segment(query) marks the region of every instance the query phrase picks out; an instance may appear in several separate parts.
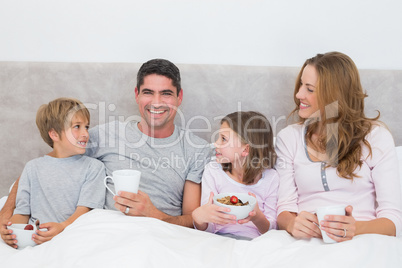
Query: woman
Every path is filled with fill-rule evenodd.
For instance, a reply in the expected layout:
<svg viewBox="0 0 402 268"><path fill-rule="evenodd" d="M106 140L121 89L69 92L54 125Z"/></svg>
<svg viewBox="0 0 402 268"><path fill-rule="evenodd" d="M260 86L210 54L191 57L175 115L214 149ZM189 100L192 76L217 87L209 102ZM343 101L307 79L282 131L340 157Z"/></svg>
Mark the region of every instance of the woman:
<svg viewBox="0 0 402 268"><path fill-rule="evenodd" d="M386 127L378 121L379 115L375 118L367 118L364 113L364 98L368 96L363 92L357 68L349 57L339 52L331 52L324 54L319 54L305 62L297 78L294 95L296 107L291 114L298 114L298 123L289 126L278 133L276 147L278 158L276 168L280 175L280 185L278 195L278 226L297 238L321 237L320 225L330 238L338 242L348 240L359 234L372 233L395 236L401 234L402 224L402 201L399 184L397 159L393 139ZM319 224L315 211L319 206L345 205L345 216L329 216Z"/></svg>

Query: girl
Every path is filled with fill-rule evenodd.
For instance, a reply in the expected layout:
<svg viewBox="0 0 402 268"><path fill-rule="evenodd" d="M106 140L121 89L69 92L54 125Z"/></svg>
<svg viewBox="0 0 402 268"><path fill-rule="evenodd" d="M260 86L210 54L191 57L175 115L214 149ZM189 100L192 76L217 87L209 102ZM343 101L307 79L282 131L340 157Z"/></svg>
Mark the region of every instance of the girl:
<svg viewBox="0 0 402 268"><path fill-rule="evenodd" d="M268 120L262 114L255 112L233 112L222 119L218 139L215 144L216 150L216 162L209 163L205 168L202 179L202 191L201 206L193 211L194 226L198 229L242 239L252 239L276 227L276 214L277 192L279 180L277 172L273 169L276 159L273 142L273 134ZM246 219L236 221L236 216L223 213L231 210L213 204L213 195L227 192L247 193L257 198L257 204Z"/></svg>
<svg viewBox="0 0 402 268"><path fill-rule="evenodd" d="M331 52L324 54L319 54L305 62L296 81L294 93L295 108L293 112L299 117L299 123L287 127L278 134L276 143L278 156L277 168L281 180L278 197L278 226L297 238L322 237L318 225L332 239L339 242L352 239L355 235L369 233L381 234L395 236L402 232L402 221L401 196L399 184L397 159L392 135L384 125L378 121L379 115L375 118L367 118L364 113L364 98L368 96L363 92L358 71L354 63L348 56L338 52ZM335 205L345 205L345 216L326 215L326 219L319 223L315 214L316 207Z"/></svg>

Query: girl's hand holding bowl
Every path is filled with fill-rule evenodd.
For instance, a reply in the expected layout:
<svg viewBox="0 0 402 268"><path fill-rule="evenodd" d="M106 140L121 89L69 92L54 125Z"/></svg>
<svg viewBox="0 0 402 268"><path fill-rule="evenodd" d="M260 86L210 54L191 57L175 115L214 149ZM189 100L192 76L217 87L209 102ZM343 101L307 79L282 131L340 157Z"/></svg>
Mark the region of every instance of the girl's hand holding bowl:
<svg viewBox="0 0 402 268"><path fill-rule="evenodd" d="M229 208L231 212L223 212L225 213L236 216L236 220L239 220L244 219L248 217L250 212L253 211L254 208L257 202L255 197L252 196L246 193L222 193L214 195L213 200L214 204L215 204L222 207ZM232 205L227 205L217 201L219 199L227 197L227 196L232 197L234 196L237 197L239 203L241 201L243 204L249 202L247 203L249 204L240 206Z"/></svg>

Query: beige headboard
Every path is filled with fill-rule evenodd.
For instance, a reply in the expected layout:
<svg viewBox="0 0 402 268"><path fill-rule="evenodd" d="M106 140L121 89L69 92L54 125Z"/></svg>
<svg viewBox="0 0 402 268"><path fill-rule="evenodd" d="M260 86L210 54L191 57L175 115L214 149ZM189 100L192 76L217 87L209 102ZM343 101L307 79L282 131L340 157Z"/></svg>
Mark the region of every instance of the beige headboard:
<svg viewBox="0 0 402 268"><path fill-rule="evenodd" d="M50 149L41 139L35 124L36 111L40 105L62 96L78 98L85 103L91 112L91 125L116 120L133 120L139 117L134 95L134 91L139 63L62 63L0 62L1 115L0 144L2 152L0 159L2 174L0 182L0 197L7 194L9 187L22 171L24 164L29 160L47 153ZM181 71L184 98L176 122L190 129L210 142L214 141L221 117L238 110L256 110L266 115L271 122L275 133L287 125L286 118L293 107L293 87L299 67L261 67L218 65L178 65ZM363 85L369 96L366 101L366 115L376 116L375 110L381 110L381 120L386 123L393 134L397 145L402 145L402 70L360 70Z"/></svg>

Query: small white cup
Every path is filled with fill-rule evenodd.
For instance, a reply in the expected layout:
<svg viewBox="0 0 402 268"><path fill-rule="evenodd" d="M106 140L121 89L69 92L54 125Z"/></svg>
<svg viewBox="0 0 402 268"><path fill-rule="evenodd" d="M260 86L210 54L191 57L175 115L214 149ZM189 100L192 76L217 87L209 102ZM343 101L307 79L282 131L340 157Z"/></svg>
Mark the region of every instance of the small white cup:
<svg viewBox="0 0 402 268"><path fill-rule="evenodd" d="M316 212L319 223L325 219L323 218L327 215L345 215L345 206L343 205L338 205L334 206L330 206L322 207L317 208ZM327 236L326 232L321 230L322 235L324 243L336 243L336 241Z"/></svg>
<svg viewBox="0 0 402 268"><path fill-rule="evenodd" d="M112 173L112 176L106 176L104 180L104 184L107 189L114 195L116 195L119 191L123 191L135 193L138 193L138 189L141 175L141 172L137 170L132 170L126 169L128 170L117 170ZM110 179L114 182L116 194L107 186L107 180Z"/></svg>
<svg viewBox="0 0 402 268"><path fill-rule="evenodd" d="M36 231L34 226L34 230L24 230L24 229L27 224L12 224L11 226L7 227L7 228L12 230L14 235L16 235L16 237L18 249L22 249L28 246L32 247L38 245L32 240L32 236Z"/></svg>
<svg viewBox="0 0 402 268"><path fill-rule="evenodd" d="M29 246L33 247L37 245L32 239L32 235L37 232L37 229L35 225L32 225L34 229L32 230L27 230L23 229L29 224L21 224L15 223L10 226L6 227L12 230L14 235L16 235L16 237L18 249L22 249ZM42 231L46 231L49 229L45 228L43 228L38 230Z"/></svg>

